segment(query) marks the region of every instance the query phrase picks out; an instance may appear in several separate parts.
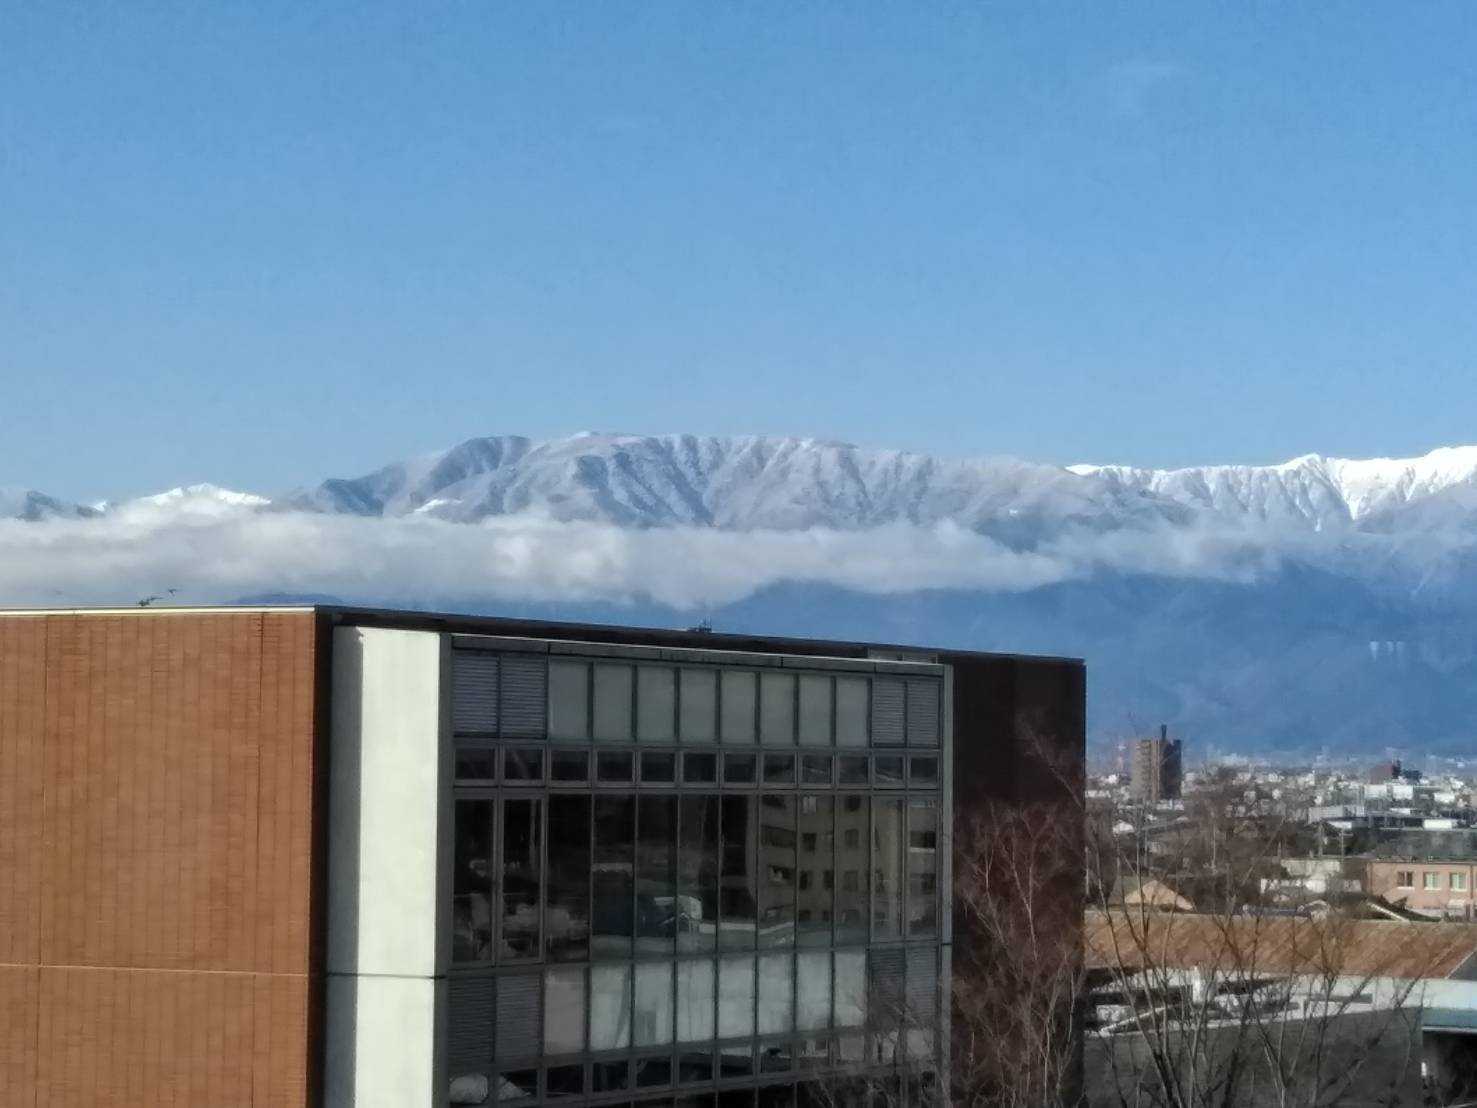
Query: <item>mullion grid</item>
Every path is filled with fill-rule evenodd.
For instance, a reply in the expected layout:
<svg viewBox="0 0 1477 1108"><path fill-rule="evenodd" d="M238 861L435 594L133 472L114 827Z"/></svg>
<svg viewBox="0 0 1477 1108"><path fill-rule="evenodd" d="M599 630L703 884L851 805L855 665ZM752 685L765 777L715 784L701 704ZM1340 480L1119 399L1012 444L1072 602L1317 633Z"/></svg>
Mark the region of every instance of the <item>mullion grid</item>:
<svg viewBox="0 0 1477 1108"><path fill-rule="evenodd" d="M589 911L594 911L594 850L595 842L594 797L601 794L632 796L633 805L631 937L632 955L626 959L599 959L600 964L626 964L626 1009L630 1014L630 1041L624 1050L597 1053L589 1050L592 1016L592 969L597 962L592 945L583 967L582 1053L577 1056L547 1056L542 1053L545 1036L541 1027L538 1039L540 1053L536 1059L514 1063L522 1068L539 1067L538 1091L545 1094L548 1066L576 1064L583 1066L585 1090L583 1098L558 1098L562 1103L589 1103L624 1102L640 1095L634 1086L636 1056L643 1053L652 1057L656 1048L644 1051L636 1046L635 993L638 965L664 962L671 966L671 1048L666 1052L671 1070L670 1090L772 1087L761 1072L762 1058L757 1049L764 1042L785 1042L790 1048L789 1066L800 1064L795 1049L801 1041L817 1037L815 1028L802 1035L799 1025L799 944L794 934L787 950L789 959L790 1016L788 1038L763 1037L759 1030L760 975L759 916L760 897L755 900L754 942L750 947L726 952L743 956L746 949L753 963L753 992L752 1034L745 1038L725 1040L718 1037L722 995L721 972L724 956L722 898L725 836L720 812L717 834L716 880L718 884L718 910L715 915L714 947L708 954L684 958L676 948L675 919L672 951L645 957L637 945L639 894L638 884L641 808L634 783L622 793L619 788L602 790L594 779L584 783L553 782L551 761L547 758L542 787L524 787L513 796L539 800L540 862L537 948L535 960L510 964L526 974L528 966L538 965L540 1013L547 1020L548 968L546 945L549 925L548 796L557 793L577 793L591 796L588 843L591 871L586 888ZM762 795L769 790L791 797L796 825L791 850L791 922L798 932L800 849L799 812L804 795L826 796L831 802L831 846L829 854L833 877L830 893L831 915L827 946L807 952L827 954L829 987L823 1035L827 1050L827 1064L822 1072L850 1072L858 1067L845 1065L837 1053L836 1000L837 988L836 952L857 949L857 944L837 947L838 910L841 891L839 857L841 846L839 830L840 796L863 794L868 814L867 878L868 943L860 948L865 952L877 944L875 912L876 797L899 799L902 813L899 869L901 873L899 935L897 942L904 950L919 944L909 943L908 908L911 872L909 841L912 788L906 781L901 789L878 788L872 773L867 787L841 786L834 762L830 786L808 785L801 777L801 755L808 749L799 745L800 711L800 683L797 676L792 688L792 736L785 748L797 752L794 787L778 790L763 780L762 683L755 674L753 743L724 744L721 726L723 686L720 669L714 680L715 743L699 743L700 747L737 750L756 755L755 785L743 788L720 787L718 781L689 787L680 777L662 790L675 798L674 848L669 869L669 882L676 898L686 886L678 881L683 815L682 796L746 797L750 813L747 847L755 861L755 893L766 878L766 854L762 848ZM680 978L678 967L685 962L704 961L710 962L713 997L713 1039L703 1041L714 1074L711 1081L680 1085L680 1052L676 1027ZM500 774L496 786L457 787L457 797L492 794L493 854L496 860L493 932L493 976L502 976L506 967L499 958L502 938L505 859L504 806L506 799ZM594 666L586 663L586 717L590 748L586 751L587 767L593 774L596 750L633 748L633 762L641 749L656 750L659 744L641 744L636 741L639 733L639 687L641 666L633 666L631 717L632 731L630 743L610 744L594 742ZM625 1060L629 1088L596 1095L592 1088L593 1062L601 1060ZM747 1045L752 1071L746 1076L723 1079L718 1063L723 1045ZM834 673L830 680L830 741L827 747L811 747L811 751L827 750L834 757L839 748L838 692ZM681 699L684 685L680 667L674 667L673 719L674 753L681 748ZM867 681L867 720L870 725L873 681ZM500 716L503 705L503 666L498 667ZM494 1074L505 1067L502 1060L494 1060ZM936 882L935 899L942 900L941 884ZM861 1070L879 1068L863 1062ZM937 931L930 945L938 947ZM633 782L639 782L640 772L633 774ZM485 973L489 967L479 966L474 968ZM869 1012L863 1033L871 1021ZM510 740L497 741L498 748ZM937 798L936 790L925 794ZM861 749L872 749L870 741Z"/></svg>

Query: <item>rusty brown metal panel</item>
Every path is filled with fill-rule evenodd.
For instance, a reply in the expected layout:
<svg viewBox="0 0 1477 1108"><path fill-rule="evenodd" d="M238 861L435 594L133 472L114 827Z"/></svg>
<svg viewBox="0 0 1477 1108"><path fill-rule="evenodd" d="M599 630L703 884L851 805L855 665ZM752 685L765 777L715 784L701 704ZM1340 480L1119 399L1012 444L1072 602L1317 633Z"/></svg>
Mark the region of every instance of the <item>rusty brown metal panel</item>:
<svg viewBox="0 0 1477 1108"><path fill-rule="evenodd" d="M45 625L41 619L6 621L0 628L0 964L35 964L39 958L39 865L44 793L42 771L45 658Z"/></svg>
<svg viewBox="0 0 1477 1108"><path fill-rule="evenodd" d="M7 1105L305 1105L308 1101L314 982L310 981L317 696L315 619L311 613L222 612L0 616L0 963L8 963L0 977L0 1084Z"/></svg>

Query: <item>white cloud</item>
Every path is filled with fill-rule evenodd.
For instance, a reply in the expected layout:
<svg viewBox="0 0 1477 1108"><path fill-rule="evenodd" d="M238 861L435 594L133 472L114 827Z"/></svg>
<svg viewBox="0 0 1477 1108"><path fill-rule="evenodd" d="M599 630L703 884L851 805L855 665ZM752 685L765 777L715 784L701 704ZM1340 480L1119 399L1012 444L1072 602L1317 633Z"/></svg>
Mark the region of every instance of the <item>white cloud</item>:
<svg viewBox="0 0 1477 1108"><path fill-rule="evenodd" d="M102 519L0 523L0 603L49 605L124 604L175 587L177 601L217 602L260 593L329 594L352 602L489 600L651 600L679 607L728 603L778 582L815 582L878 594L938 587L1020 591L1109 570L1248 581L1275 569L1285 558L1362 561L1370 553L1312 535L1278 538L1246 529L1169 528L1107 532L1065 531L1031 551L1019 551L949 523L931 528L899 525L864 531L831 530L736 532L696 527L632 530L599 523L560 522L534 516L499 516L474 525L417 517L387 519L266 511L215 504L198 510L139 503ZM1404 561L1393 548L1384 555Z"/></svg>

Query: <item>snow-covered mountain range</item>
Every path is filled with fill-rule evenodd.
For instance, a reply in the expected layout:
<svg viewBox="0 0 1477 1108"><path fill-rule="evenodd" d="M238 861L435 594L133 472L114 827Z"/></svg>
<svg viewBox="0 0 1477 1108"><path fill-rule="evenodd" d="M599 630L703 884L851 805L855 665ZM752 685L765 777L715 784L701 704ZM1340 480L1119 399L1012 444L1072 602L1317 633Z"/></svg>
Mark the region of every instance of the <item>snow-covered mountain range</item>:
<svg viewBox="0 0 1477 1108"><path fill-rule="evenodd" d="M1301 531L1387 532L1477 526L1477 446L1443 448L1419 458L1351 460L1308 455L1274 466L1218 465L1159 471L1115 465L1053 465L1006 458L954 459L812 439L757 437L644 436L589 433L547 440L502 435L472 439L444 451L393 463L360 477L327 479L311 487L270 495L236 492L201 483L117 504L71 505L39 492L0 492L0 517L36 519L101 515L146 504L162 506L206 503L390 518L419 515L458 523L529 512L561 520L597 521L637 527L692 525L737 530L858 529L898 523L929 526L946 521L1019 544L1047 537L1052 528L1069 525L1097 530L1203 523L1269 525Z"/></svg>
<svg viewBox="0 0 1477 1108"><path fill-rule="evenodd" d="M1200 748L1477 754L1477 447L1440 448L1420 458L1349 460L1307 455L1281 464L1153 470L1114 465L1053 465L1002 458L958 460L811 439L584 434L542 441L513 436L481 438L368 473L266 495L197 484L119 502L68 503L35 491L0 491L0 603L127 603L160 593L180 602L302 597L576 619L685 624L700 615L726 630L837 636L1082 656L1090 663L1090 722L1100 742L1167 720Z"/></svg>

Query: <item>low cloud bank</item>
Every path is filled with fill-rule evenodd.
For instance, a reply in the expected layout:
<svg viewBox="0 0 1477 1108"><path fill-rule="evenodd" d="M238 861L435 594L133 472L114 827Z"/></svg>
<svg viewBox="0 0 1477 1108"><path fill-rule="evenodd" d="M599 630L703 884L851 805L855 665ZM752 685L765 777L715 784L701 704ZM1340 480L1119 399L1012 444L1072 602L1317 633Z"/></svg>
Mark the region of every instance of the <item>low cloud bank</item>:
<svg viewBox="0 0 1477 1108"><path fill-rule="evenodd" d="M1307 536L1285 538L1239 529L1165 528L1149 531L1063 532L1023 552L957 526L892 526L862 531L831 530L735 532L704 528L630 530L599 523L561 522L535 516L505 516L470 525L420 518L364 518L215 505L197 510L142 505L101 519L0 523L0 603L39 605L129 604L172 588L174 602L220 602L255 593L330 594L355 603L416 596L423 601L515 598L534 601L649 600L679 608L729 603L780 582L822 583L874 594L937 588L1021 591L1110 571L1249 582L1274 571L1289 557L1325 561L1410 560L1386 542L1378 553L1364 548L1377 537L1335 544ZM1432 563L1472 544L1466 539L1421 549L1421 558Z"/></svg>

